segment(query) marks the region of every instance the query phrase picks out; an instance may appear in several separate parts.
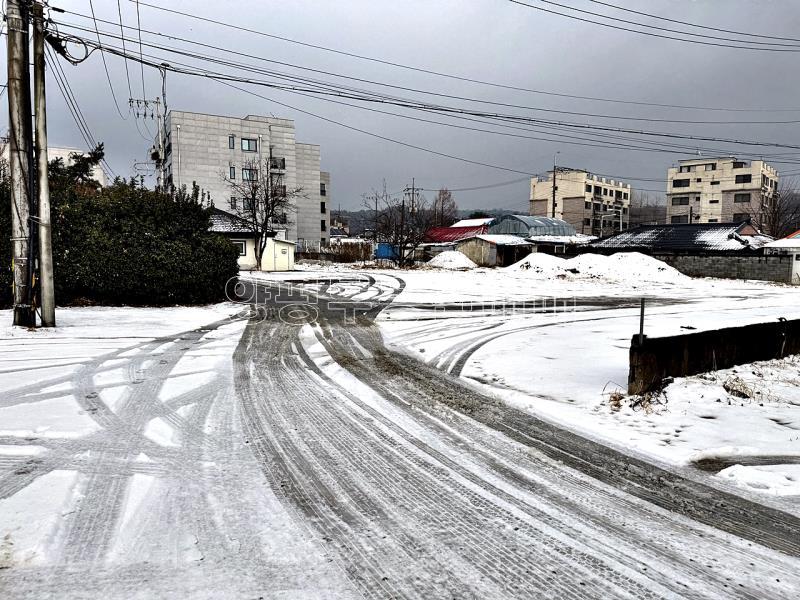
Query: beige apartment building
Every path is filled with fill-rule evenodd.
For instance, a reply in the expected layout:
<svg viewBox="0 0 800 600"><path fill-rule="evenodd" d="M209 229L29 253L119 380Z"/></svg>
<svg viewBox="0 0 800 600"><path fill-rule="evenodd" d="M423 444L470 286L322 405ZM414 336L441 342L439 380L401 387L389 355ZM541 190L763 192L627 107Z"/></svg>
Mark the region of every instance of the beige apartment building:
<svg viewBox="0 0 800 600"><path fill-rule="evenodd" d="M628 229L630 221L630 206L632 190L630 184L592 174L584 170L563 168L555 168L555 211L553 205L553 170L544 179L532 178L530 192L530 214L534 216L546 216L561 219L572 225L578 232L591 235L608 235Z"/></svg>
<svg viewBox="0 0 800 600"><path fill-rule="evenodd" d="M761 160L746 161L731 157L719 158L702 158L679 161L678 166L668 169L667 188L667 223L721 223L745 221L756 217L771 202L777 191L779 178L778 172Z"/></svg>
<svg viewBox="0 0 800 600"><path fill-rule="evenodd" d="M242 118L172 110L167 116L165 127L166 134L164 171L167 184L191 189L193 182L209 193L215 208L234 213L244 200L236 195L235 185L243 180L261 176L254 167L269 159L271 173L280 174L286 190L302 190L293 200L294 208L284 221L274 224L280 235L298 242L299 246L316 248L327 243L329 236L330 174L320 170L320 145L299 143L296 139L294 121L286 119L256 115L248 115Z"/></svg>

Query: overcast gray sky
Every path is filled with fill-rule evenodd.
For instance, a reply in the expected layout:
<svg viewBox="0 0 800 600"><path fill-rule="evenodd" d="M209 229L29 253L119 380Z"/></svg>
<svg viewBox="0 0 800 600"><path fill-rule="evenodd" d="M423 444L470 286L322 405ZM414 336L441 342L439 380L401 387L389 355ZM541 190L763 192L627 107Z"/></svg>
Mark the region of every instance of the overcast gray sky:
<svg viewBox="0 0 800 600"><path fill-rule="evenodd" d="M800 53L759 52L697 45L619 31L540 12L502 0L417 0L269 1L149 0L154 4L310 43L456 75L515 86L571 94L670 104L756 109L775 108L796 109L796 113L733 113L648 107L561 98L478 85L372 63L246 33L140 6L141 28L193 39L261 57L414 88L529 107L659 119L710 120L800 120ZM440 152L532 173L547 171L557 150L559 164L628 177L663 180L667 168L686 153L672 154L577 146L562 142L513 138L416 122L271 90L255 90L295 108L289 108L226 87L216 82L171 73L168 77L168 102L175 109L231 115L266 114L295 119L299 141L321 144L323 168L333 173L333 207L359 208L362 194L386 181L390 192L400 190L414 178L423 188L467 188L519 179L522 175L432 155L337 126L296 110L301 109L387 137ZM718 28L800 38L800 1L788 0L608 0L613 4ZM106 145L108 162L119 175L132 175L134 162L145 162L149 143L140 136L130 115L123 121L114 107L99 52L77 67L62 63L93 134ZM707 125L629 122L563 115L564 119L645 129L798 144L798 124L742 125ZM454 194L462 208L491 207L527 211L528 183ZM85 146L52 79L49 90L49 132L52 145ZM106 58L122 114L127 114L128 85L123 60L112 56ZM560 0L563 4L670 27L583 0ZM118 22L117 0L93 0L97 18ZM89 0L51 0L51 5L90 15ZM145 69L146 94L154 98L161 84L157 71ZM120 0L124 24L136 26L136 3ZM142 81L138 64L128 64L134 96L141 96ZM781 171L800 170L800 153L782 157ZM663 182L631 181L635 188L663 189ZM92 22L66 13L55 18L87 26ZM495 110L550 117L555 115L494 106ZM431 97L388 89L394 94L430 101ZM437 101L465 105L464 101L432 98ZM420 114L425 119L448 120L442 116ZM741 151L729 144L704 144ZM101 23L101 29L114 31L113 26ZM765 149L772 153L792 150Z"/></svg>

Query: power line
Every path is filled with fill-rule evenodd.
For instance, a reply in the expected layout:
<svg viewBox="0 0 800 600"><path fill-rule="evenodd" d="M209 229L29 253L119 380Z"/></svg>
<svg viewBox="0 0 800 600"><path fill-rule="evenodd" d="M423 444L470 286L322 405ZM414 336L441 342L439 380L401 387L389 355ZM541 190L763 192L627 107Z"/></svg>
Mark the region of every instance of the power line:
<svg viewBox="0 0 800 600"><path fill-rule="evenodd" d="M758 34L725 29L706 25L700 25L693 23L652 14L623 7L598 0L587 0L590 2L618 10L651 18L688 26L703 29L725 33L729 33L742 36L757 37L761 38L800 42L800 38L785 37L762 34Z"/></svg>
<svg viewBox="0 0 800 600"><path fill-rule="evenodd" d="M81 136L88 147L94 149L99 145L90 130L65 73L61 67L60 63L54 57L48 46L44 46L48 55L50 64L53 66L52 72L60 92L75 123ZM105 159L102 159L102 164L105 171L111 176L116 177L116 174Z"/></svg>
<svg viewBox="0 0 800 600"><path fill-rule="evenodd" d="M603 119L667 124L738 125L799 124L800 119L778 121L774 120L748 121L739 119L731 121L722 121L670 119L573 111L477 99L472 97L449 94L356 77L330 71L317 69L244 53L231 49L172 35L147 31L149 34L199 46L230 54L297 69L397 90L436 97L531 111ZM151 43L143 44L153 49L154 48L197 58L245 68L252 66L226 62L221 59L178 48ZM122 40L123 52L125 51L124 32L119 36L104 31L103 36ZM60 22L56 24L75 28L84 32L88 29L72 23ZM261 71L272 76L298 77L272 71ZM305 81L319 84L324 82L306 79ZM69 11L71 14L84 18L89 17Z"/></svg>
<svg viewBox="0 0 800 600"><path fill-rule="evenodd" d="M142 31L141 26L141 22L139 4L139 0L136 0L137 27L140 55L140 59L142 56L142 42L141 35ZM142 97L147 98L145 87L144 64L141 60L140 62L141 75L142 87Z"/></svg>
<svg viewBox="0 0 800 600"><path fill-rule="evenodd" d="M765 42L750 40L743 40L719 36L690 32L638 22L611 16L559 3L552 0L538 0L542 3L573 11L628 24L655 30L710 39L722 41L738 42L763 46L773 46L795 48L800 48L797 44L787 44L776 42Z"/></svg>
<svg viewBox="0 0 800 600"><path fill-rule="evenodd" d="M122 13L121 8L121 4L120 0L117 0L119 20L120 36L121 41L122 39L122 45L123 51L126 51L124 34ZM128 60L124 59L124 63L127 83L129 93L129 97L133 96L130 79L130 76L128 66Z"/></svg>
<svg viewBox="0 0 800 600"><path fill-rule="evenodd" d="M505 120L511 122L539 124L585 130L618 133L623 133L661 138L716 142L743 145L799 149L800 146L752 140L735 139L666 132L641 130L601 125L537 118L511 114L495 113L466 108L435 105L359 90L352 92L347 88L334 88L345 91L332 91L331 89L305 88L212 72L207 70L200 72L177 68L170 64L167 69L180 73L222 80L233 81L288 91L337 96L365 102L380 103L427 111ZM240 68L254 69L255 67L231 62L167 47L166 50L202 60L206 60ZM96 44L90 40L77 38L88 45L120 56L120 51L108 45ZM164 49L163 46L149 44L150 46ZM112 34L103 34L109 37L117 37ZM83 28L72 25L77 29ZM149 63L152 67L157 65Z"/></svg>
<svg viewBox="0 0 800 600"><path fill-rule="evenodd" d="M126 117L122 113L119 107L111 80L104 54L101 54L102 61L114 104L117 111L120 117L125 121ZM89 4L94 22L96 34L97 34L98 43L101 43L98 27L92 0L89 0Z"/></svg>
<svg viewBox="0 0 800 600"><path fill-rule="evenodd" d="M264 37L284 42L353 58L449 79L481 85L556 97L601 102L689 110L700 110L730 112L799 112L798 108L755 108L751 109L670 104L587 96L542 90L492 82L414 66L350 52L297 40L209 18L135 0L138 8L139 4L157 10ZM72 14L79 14L68 11Z"/></svg>
<svg viewBox="0 0 800 600"><path fill-rule="evenodd" d="M560 16L571 19L616 30L619 30L647 36L708 46L770 52L792 53L800 52L800 47L794 48L777 48L755 47L736 45L718 42L712 42L679 37L639 30L597 21L590 19L557 11L539 6L529 4L520 0L507 0L508 2L539 11ZM570 7L565 7L579 12L587 12ZM604 17L608 19L614 19L611 17ZM547 4L555 4L552 1Z"/></svg>

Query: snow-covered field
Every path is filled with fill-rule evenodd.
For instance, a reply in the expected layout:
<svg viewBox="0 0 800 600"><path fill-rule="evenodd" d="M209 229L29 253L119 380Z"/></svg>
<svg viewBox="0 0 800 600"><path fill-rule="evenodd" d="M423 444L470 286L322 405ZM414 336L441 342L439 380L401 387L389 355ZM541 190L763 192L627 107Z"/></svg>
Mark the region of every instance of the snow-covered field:
<svg viewBox="0 0 800 600"><path fill-rule="evenodd" d="M413 271L401 274L407 285L392 307L378 318L387 345L453 373L512 405L557 422L591 437L675 465L687 465L706 457L716 458L774 456L776 464L730 466L716 476L720 482L733 483L752 491L783 495L800 495L796 461L800 459L800 365L792 358L775 364L735 369L746 380L750 371L756 370L756 398L738 398L725 391L722 385L732 373L720 372L712 378L694 377L677 381L667 388L662 404L631 407L629 398L611 405L611 393L627 388L629 339L639 330L639 298L647 298L645 333L652 337L786 318L800 318L800 289L767 283L687 278L661 262L636 254L606 257L586 255L567 261L552 256L534 255L507 269L475 269L463 272Z"/></svg>

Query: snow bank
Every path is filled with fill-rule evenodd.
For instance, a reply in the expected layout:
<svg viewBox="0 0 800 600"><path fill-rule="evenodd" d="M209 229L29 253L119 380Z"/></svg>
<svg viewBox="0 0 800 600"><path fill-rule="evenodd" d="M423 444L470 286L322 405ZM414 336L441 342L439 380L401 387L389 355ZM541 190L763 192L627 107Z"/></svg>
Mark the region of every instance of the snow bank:
<svg viewBox="0 0 800 600"><path fill-rule="evenodd" d="M544 279L555 278L566 278L575 279L586 278L595 279L599 278L620 281L640 281L679 282L688 278L662 261L640 253L619 253L609 256L594 254L583 254L568 260L545 254L533 253L506 269L513 271L524 271L535 277Z"/></svg>
<svg viewBox="0 0 800 600"><path fill-rule="evenodd" d="M445 251L432 258L427 264L432 267L455 270L460 269L472 269L478 266L460 251Z"/></svg>

